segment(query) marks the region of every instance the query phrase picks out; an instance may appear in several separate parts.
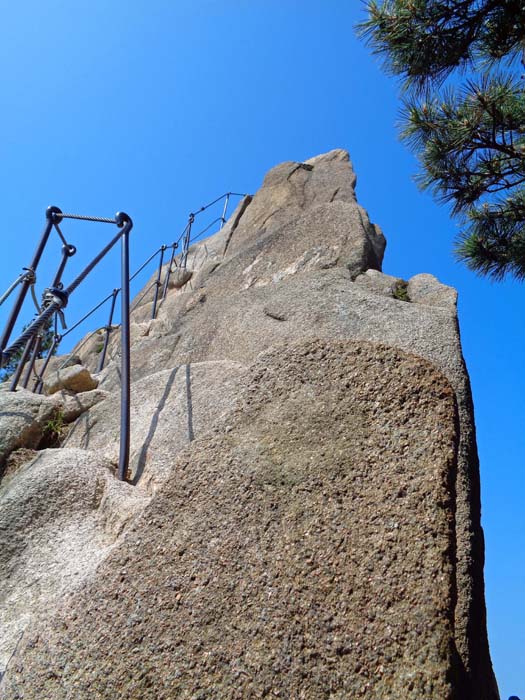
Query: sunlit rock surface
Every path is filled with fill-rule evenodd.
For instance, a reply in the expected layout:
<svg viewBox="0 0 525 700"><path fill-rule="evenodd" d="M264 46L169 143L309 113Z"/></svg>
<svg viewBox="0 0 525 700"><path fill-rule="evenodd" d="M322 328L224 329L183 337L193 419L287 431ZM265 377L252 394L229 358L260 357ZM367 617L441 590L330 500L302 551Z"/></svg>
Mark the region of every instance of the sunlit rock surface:
<svg viewBox="0 0 525 700"><path fill-rule="evenodd" d="M132 438L129 485L114 478L119 438L119 333L112 333L107 366L97 377L102 399L79 415L62 449L44 452L0 486L0 512L6 511L4 559L6 640L0 650L5 673L0 692L4 699L181 698L342 698L494 700L498 697L487 647L483 584L483 546L479 508L479 478L470 390L458 333L455 291L425 273L406 281L380 272L385 239L356 200L354 174L346 151L336 150L301 163L283 163L270 171L256 195L244 199L220 233L190 248L186 274L178 273L153 322L150 294L137 305L132 316ZM97 346L93 342L76 351L90 371L97 369Z"/></svg>

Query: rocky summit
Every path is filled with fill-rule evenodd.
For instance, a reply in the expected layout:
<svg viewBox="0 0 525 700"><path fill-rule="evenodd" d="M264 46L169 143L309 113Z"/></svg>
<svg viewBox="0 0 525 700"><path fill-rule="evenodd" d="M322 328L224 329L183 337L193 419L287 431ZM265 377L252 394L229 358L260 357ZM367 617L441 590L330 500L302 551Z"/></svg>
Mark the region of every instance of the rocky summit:
<svg viewBox="0 0 525 700"><path fill-rule="evenodd" d="M256 195L244 198L221 232L190 247L186 269L176 268L155 320L150 320L151 296L139 294L132 313L131 457L127 483L115 479L119 445L119 333L112 333L106 369L97 374L99 339L95 336L75 349L75 364L67 370L52 369L46 382L46 396L0 390L0 663L2 700L213 700L269 698L325 700L498 700L486 635L478 468L471 396L459 338L455 291L426 273L406 281L380 272L386 239L355 198L356 178L346 151L336 150L301 163L286 162L270 170Z"/></svg>

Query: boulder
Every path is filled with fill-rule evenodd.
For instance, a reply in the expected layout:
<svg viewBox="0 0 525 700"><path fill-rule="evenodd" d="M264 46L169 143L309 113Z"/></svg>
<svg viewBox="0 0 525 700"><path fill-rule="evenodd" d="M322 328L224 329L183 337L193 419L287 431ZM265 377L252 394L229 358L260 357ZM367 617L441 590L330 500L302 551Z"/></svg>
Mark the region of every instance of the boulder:
<svg viewBox="0 0 525 700"><path fill-rule="evenodd" d="M457 305L457 294L456 290L439 282L432 274L422 273L411 278L408 284L407 292L412 302L426 305L447 307L455 310Z"/></svg>
<svg viewBox="0 0 525 700"><path fill-rule="evenodd" d="M46 423L51 420L57 409L57 402L46 396L34 394L24 389L20 389L15 392L11 392L7 390L0 392L0 475L1 475L5 461L11 452L19 448L35 449L42 439Z"/></svg>
<svg viewBox="0 0 525 700"><path fill-rule="evenodd" d="M174 462L172 477L129 529L128 535L59 611L25 633L2 687L3 696L12 700L110 698L152 700L162 698L358 698L427 700L449 698L464 681L454 642L455 571L447 552L454 549L454 504L450 483L457 459L457 424L454 392L447 380L426 361L391 348L350 342L308 341L281 346L260 357L246 377L239 404L208 433L195 440Z"/></svg>
<svg viewBox="0 0 525 700"><path fill-rule="evenodd" d="M173 269L171 273L168 285L170 289L180 289L192 278L193 274L192 270L176 267L178 268Z"/></svg>
<svg viewBox="0 0 525 700"><path fill-rule="evenodd" d="M377 294L388 297L394 298L398 286L405 283L401 278L385 274L377 270L369 269L365 273L361 274L354 280L356 285Z"/></svg>
<svg viewBox="0 0 525 700"><path fill-rule="evenodd" d="M49 395L53 394L60 390L65 390L77 394L90 391L97 388L98 384L98 380L91 375L88 369L81 365L75 365L46 374L44 385L44 391Z"/></svg>
<svg viewBox="0 0 525 700"><path fill-rule="evenodd" d="M125 527L148 503L156 489L171 476L176 455L232 407L242 368L239 364L211 362L164 371L132 386L131 455L131 475L138 487L116 481L114 474L119 451L120 396L98 390L74 395L60 394L35 399L56 406L58 398L63 401L63 415L68 421L76 413L92 407L74 427L63 448L38 452L36 459L20 468L0 488L0 560L0 612L0 626L3 631L0 647L0 676L24 631L44 609L53 610L62 598L77 589L85 578L92 576L96 568L107 555Z"/></svg>
<svg viewBox="0 0 525 700"><path fill-rule="evenodd" d="M46 374L68 367L82 364L82 361L79 355L75 354L67 354L63 355L56 355L51 357L47 365ZM35 362L35 370L38 375L45 361L44 359L37 359Z"/></svg>
<svg viewBox="0 0 525 700"><path fill-rule="evenodd" d="M66 423L70 423L76 420L79 416L99 403L112 396L110 393L101 389L95 389L77 394L72 394L64 390L60 390L53 395L59 399L61 404L63 419Z"/></svg>

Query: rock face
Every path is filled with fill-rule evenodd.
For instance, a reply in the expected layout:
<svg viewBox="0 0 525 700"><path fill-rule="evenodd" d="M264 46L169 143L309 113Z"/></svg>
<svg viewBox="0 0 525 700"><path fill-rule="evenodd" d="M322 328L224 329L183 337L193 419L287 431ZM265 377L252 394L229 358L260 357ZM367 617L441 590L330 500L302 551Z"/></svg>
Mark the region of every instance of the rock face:
<svg viewBox="0 0 525 700"><path fill-rule="evenodd" d="M118 449L119 333L113 332L107 367L98 377L97 398L96 406L87 401L63 449L47 451L0 487L0 512L8 503L5 613L10 631L1 650L6 673L0 685L1 699L130 698L342 698L497 700L485 629L478 470L470 391L458 336L455 292L425 273L406 282L380 272L385 241L354 197L355 178L346 151L334 151L302 163L284 163L270 171L257 195L245 198L220 233L190 248L186 274L179 272L154 322L148 296L134 308L132 319L132 434L130 484L116 482L112 472ZM54 463L64 475L73 463L72 491L83 491L76 505L68 493L56 509ZM96 350L87 344L77 350L85 367L96 367ZM86 546L59 521L58 512L75 532L87 518ZM64 565L81 548L86 565ZM51 572L42 585L34 585L46 565ZM36 496L23 500L27 478ZM74 574L55 577L62 564Z"/></svg>

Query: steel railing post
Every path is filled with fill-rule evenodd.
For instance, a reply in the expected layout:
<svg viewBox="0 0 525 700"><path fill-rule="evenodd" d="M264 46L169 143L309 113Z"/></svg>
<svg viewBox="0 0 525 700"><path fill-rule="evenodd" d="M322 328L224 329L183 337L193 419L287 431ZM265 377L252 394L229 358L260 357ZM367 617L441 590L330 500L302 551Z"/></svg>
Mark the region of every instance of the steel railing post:
<svg viewBox="0 0 525 700"><path fill-rule="evenodd" d="M171 273L175 257L175 252L179 245L175 242L171 245L172 253L170 259L163 286L162 301L164 301L166 297Z"/></svg>
<svg viewBox="0 0 525 700"><path fill-rule="evenodd" d="M130 437L130 299L129 266L129 234L133 225L131 218L126 213L118 212L115 217L118 225L122 228L121 237L121 290L122 294L121 301L121 407L120 446L118 470L118 478L122 481L126 480L129 463Z"/></svg>
<svg viewBox="0 0 525 700"><path fill-rule="evenodd" d="M158 269L157 276L155 284L155 290L151 315L151 319L155 319L156 315L156 311L159 293L159 289L161 285L160 281L162 270L164 255L165 250L167 249L167 245L162 245L160 249L160 256Z"/></svg>
<svg viewBox="0 0 525 700"><path fill-rule="evenodd" d="M101 372L104 366L106 356L109 343L109 339L112 328L113 316L117 297L121 289L114 289L112 293L112 299L111 303L109 316L107 325L105 329L106 333L105 334L104 342L99 361L97 368L97 372Z"/></svg>
<svg viewBox="0 0 525 700"><path fill-rule="evenodd" d="M185 235L183 242L183 248L180 265L182 269L186 268L188 253L190 242L192 225L195 219L195 214L190 213Z"/></svg>
<svg viewBox="0 0 525 700"><path fill-rule="evenodd" d="M7 322L0 340L0 352L4 351L9 341L14 326L16 322L28 290L32 282L31 276L35 273L48 240L55 221L59 217L62 212L58 207L51 206L46 209L46 217L47 221L29 267L28 274L23 281L19 292Z"/></svg>
<svg viewBox="0 0 525 700"><path fill-rule="evenodd" d="M230 197L230 193L227 193L226 196L223 211L221 218L221 222L220 229L221 231L226 221L226 215Z"/></svg>
<svg viewBox="0 0 525 700"><path fill-rule="evenodd" d="M43 387L43 377L49 364L49 363L61 340L61 335L55 335L51 346L39 374L35 379L33 389L33 393L41 394Z"/></svg>
<svg viewBox="0 0 525 700"><path fill-rule="evenodd" d="M76 247L65 243L62 247L62 257L52 282L51 288L61 288L62 284L61 279L66 266L67 260L76 253ZM24 378L22 382L22 387L27 388L36 361L40 353L42 344L43 337L40 333L34 341L33 348ZM15 391L17 382L13 380L10 391ZM23 367L26 363L27 359L20 361L19 365L23 372ZM43 332L48 331L45 328Z"/></svg>
<svg viewBox="0 0 525 700"><path fill-rule="evenodd" d="M33 370L36 360L40 352L41 347L42 343L42 335L41 333L36 336L34 341L32 350L31 357L28 363L25 375L22 381L22 387L27 388L31 374Z"/></svg>
<svg viewBox="0 0 525 700"><path fill-rule="evenodd" d="M27 342L20 358L18 364L14 373L12 377L10 386L9 390L12 392L16 390L19 381L27 361L32 348L33 348L35 341L34 337L31 337Z"/></svg>

